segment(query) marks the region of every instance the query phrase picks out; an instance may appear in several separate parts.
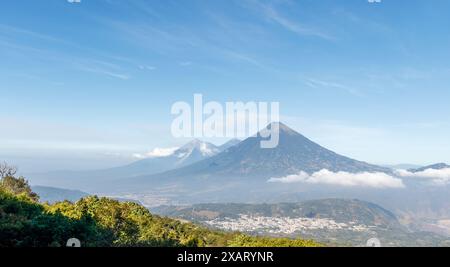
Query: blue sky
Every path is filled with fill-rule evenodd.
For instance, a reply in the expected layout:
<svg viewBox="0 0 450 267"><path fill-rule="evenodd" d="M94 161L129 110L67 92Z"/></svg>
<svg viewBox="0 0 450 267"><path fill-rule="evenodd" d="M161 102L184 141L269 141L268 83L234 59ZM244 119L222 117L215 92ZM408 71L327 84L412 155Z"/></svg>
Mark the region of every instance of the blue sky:
<svg viewBox="0 0 450 267"><path fill-rule="evenodd" d="M202 93L206 101L279 101L284 122L313 140L344 155L379 164L450 162L450 104L450 22L448 1L388 0L372 4L365 0L333 1L329 0L269 1L245 0L202 1L84 0L77 4L64 0L38 1L12 0L2 2L0 14L0 158L20 166L25 171L39 171L65 168L78 169L113 166L134 160L132 155L159 147L177 146L186 141L172 138L170 134L171 106L176 101L192 101L193 93ZM219 143L227 140L211 140Z"/></svg>

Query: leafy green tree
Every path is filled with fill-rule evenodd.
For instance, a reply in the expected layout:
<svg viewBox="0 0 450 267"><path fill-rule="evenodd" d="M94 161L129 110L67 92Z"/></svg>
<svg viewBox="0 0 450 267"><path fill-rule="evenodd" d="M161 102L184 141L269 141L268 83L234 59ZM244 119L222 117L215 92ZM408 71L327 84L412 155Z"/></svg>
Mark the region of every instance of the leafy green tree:
<svg viewBox="0 0 450 267"><path fill-rule="evenodd" d="M107 238L112 235L109 230L101 227L91 218L84 216L77 220L72 219L65 216L60 213L49 214L44 206L36 202L24 194L14 195L12 193L0 190L0 247L36 247L65 246L66 241L70 238L75 237L83 241L83 246L110 246L112 239Z"/></svg>
<svg viewBox="0 0 450 267"><path fill-rule="evenodd" d="M6 191L16 195L24 194L30 198L35 201L39 201L39 196L35 193L34 193L29 185L27 179L26 181L24 177L15 178L17 177L9 176L4 176L0 181L0 190Z"/></svg>
<svg viewBox="0 0 450 267"><path fill-rule="evenodd" d="M313 247L320 246L319 244L311 240L292 239L284 238L255 237L241 234L232 239L229 243L229 246L234 247Z"/></svg>

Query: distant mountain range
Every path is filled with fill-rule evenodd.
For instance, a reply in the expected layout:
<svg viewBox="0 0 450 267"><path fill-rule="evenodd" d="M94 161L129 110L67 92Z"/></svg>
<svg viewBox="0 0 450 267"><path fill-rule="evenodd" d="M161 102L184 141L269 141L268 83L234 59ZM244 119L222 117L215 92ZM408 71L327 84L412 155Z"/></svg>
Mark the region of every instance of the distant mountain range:
<svg viewBox="0 0 450 267"><path fill-rule="evenodd" d="M171 154L166 156L152 157L140 160L134 163L115 169L115 171L119 171L122 175L134 176L136 175L151 174L166 171L172 169L183 167L210 157L217 154L222 151L222 147L218 147L213 144L196 139L176 150ZM228 143L223 145L224 149L228 148Z"/></svg>
<svg viewBox="0 0 450 267"><path fill-rule="evenodd" d="M378 173L395 174L392 169L371 164L340 155L319 145L280 122L279 146L271 149L262 149L259 143L264 139L258 134L242 141L232 140L221 146L195 140L175 150L169 155L146 158L125 166L103 170L79 172L55 172L30 176L32 184L37 184L64 188L79 189L104 195L127 196L134 195L134 199L147 199L141 202L148 206L153 206L152 202L173 201L190 203L231 201L236 202L283 201L311 199L327 197L355 197L390 205L396 211L398 206L413 210L412 204L425 197L429 199L448 198L441 192L446 192L445 188L425 188L420 184L415 184L412 179L403 179L409 188L382 190L366 188L349 188L323 185L267 183L268 179L305 172L309 174L325 169L334 172L359 173ZM446 213L450 207L433 205L430 209L437 210L439 214ZM414 170L418 171L429 168L444 168L447 164L438 164ZM400 196L410 201L395 200ZM431 190L435 190L437 194L427 194ZM409 190L415 190L413 195ZM386 198L392 201L386 203Z"/></svg>
<svg viewBox="0 0 450 267"><path fill-rule="evenodd" d="M353 173L364 172L381 172L390 173L390 169L355 160L341 155L322 147L283 124L279 122L279 143L277 147L269 149L259 147L263 139L259 133L242 141L232 140L221 146L216 146L210 143L194 140L178 149L169 155L146 158L125 166L101 170L87 171L65 171L31 175L33 184L48 185L69 188L80 188L86 190L106 192L110 190L122 189L126 190L131 189L156 189L156 186L176 184L177 188L187 184L189 188L200 186L202 191L207 186L226 186L233 182L259 181L264 184L268 178L294 174L300 171L311 173L326 169L333 172L342 171ZM274 125L270 125L266 128L270 128Z"/></svg>
<svg viewBox="0 0 450 267"><path fill-rule="evenodd" d="M43 186L32 186L32 191L39 195L39 202L53 204L53 203L65 201L76 202L81 199L93 195L79 190L72 190L60 188ZM108 197L114 199L120 202L131 202L141 204L138 200L121 197Z"/></svg>
<svg viewBox="0 0 450 267"><path fill-rule="evenodd" d="M232 140L221 146L195 140L175 150L168 155L148 157L125 166L103 170L76 172L55 172L29 176L31 183L66 188L78 189L102 195L111 195L139 201L149 208L166 203L224 203L228 202L259 203L296 202L313 199L332 198L356 198L379 204L400 215L403 223L416 230L439 228L436 232L442 232L443 227L450 235L450 227L446 226L450 220L450 184L442 184L435 186L426 184L427 179L409 177L413 173L419 173L428 169L444 170L450 167L443 163L417 168L413 166L402 176L392 169L371 164L340 155L319 145L280 122L279 146L269 149L261 148L260 144L263 139L259 133L242 141ZM296 175L301 172L311 176L325 169L343 179L358 173L357 179L364 179L368 173L386 175L392 179L400 179L405 186L393 188L361 187L351 187L322 184L292 183L269 183L268 179ZM46 199L59 200L68 193L37 192ZM79 196L68 196L70 201ZM275 126L271 124L268 128Z"/></svg>
<svg viewBox="0 0 450 267"><path fill-rule="evenodd" d="M425 171L429 169L438 170L446 169L450 169L450 165L448 165L444 163L439 163L435 164L419 168L414 168L407 170L413 173L416 173Z"/></svg>
<svg viewBox="0 0 450 267"><path fill-rule="evenodd" d="M381 165L381 166L395 170L406 170L419 168L423 166L423 165L412 164L404 163L403 164L385 165Z"/></svg>
<svg viewBox="0 0 450 267"><path fill-rule="evenodd" d="M115 179L160 173L166 171L186 166L213 156L232 147L241 141L233 139L219 146L196 139L175 150L171 154L162 156L153 156L139 160L127 165L113 168L96 170L82 171L57 171L45 173L31 174L33 184L41 184L62 187L91 189L93 185L98 187Z"/></svg>
<svg viewBox="0 0 450 267"><path fill-rule="evenodd" d="M343 171L351 173L370 172L377 172L390 173L391 169L374 165L346 157L322 147L283 124L279 122L279 144L274 148L261 148L260 144L263 139L260 134L248 138L224 151L213 156L184 167L156 174L117 180L115 182L123 188L136 188L136 184L142 189L150 189L156 186L169 186L197 188L201 191L208 190L207 186L216 187L225 187L231 184L256 183L265 184L268 178L294 174L301 171L311 173L326 169L334 172ZM267 128L274 127L270 124Z"/></svg>
<svg viewBox="0 0 450 267"><path fill-rule="evenodd" d="M40 186L32 186L32 190L40 196L40 202L44 202L53 203L66 200L73 202L75 202L82 198L87 196L91 194L77 190L72 190L52 187Z"/></svg>
<svg viewBox="0 0 450 267"><path fill-rule="evenodd" d="M170 175L187 174L191 174L196 176L211 175L220 175L244 177L261 177L261 178L286 175L296 173L300 171L311 173L325 169L336 172L343 171L354 173L361 172L390 172L390 169L377 166L345 157L322 147L303 136L280 122L279 127L279 144L274 148L269 149L260 147L260 144L263 139L259 133L254 137L250 137L224 152L192 165L170 172ZM270 124L268 128L273 127Z"/></svg>

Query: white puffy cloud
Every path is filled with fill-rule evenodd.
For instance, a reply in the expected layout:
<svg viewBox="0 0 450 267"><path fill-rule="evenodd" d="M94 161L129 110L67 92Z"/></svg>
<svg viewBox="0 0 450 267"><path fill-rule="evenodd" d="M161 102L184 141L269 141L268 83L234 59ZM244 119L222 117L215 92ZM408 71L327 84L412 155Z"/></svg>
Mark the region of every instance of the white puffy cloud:
<svg viewBox="0 0 450 267"><path fill-rule="evenodd" d="M343 172L334 172L324 169L323 170L316 172L311 175L303 171L299 173L279 178L270 178L267 182L294 183L323 184L350 187L362 187L385 188L403 188L404 186L402 180L381 172L372 173L368 172L355 173Z"/></svg>
<svg viewBox="0 0 450 267"><path fill-rule="evenodd" d="M423 171L417 172L412 172L405 170L396 170L396 174L402 177L418 178L430 180L432 184L437 185L445 185L450 184L450 168L438 169L431 169L431 168Z"/></svg>
<svg viewBox="0 0 450 267"><path fill-rule="evenodd" d="M146 153L142 154L137 153L133 154L133 157L140 159L148 158L163 157L169 156L173 154L178 148L179 147L173 147L169 148L156 148Z"/></svg>

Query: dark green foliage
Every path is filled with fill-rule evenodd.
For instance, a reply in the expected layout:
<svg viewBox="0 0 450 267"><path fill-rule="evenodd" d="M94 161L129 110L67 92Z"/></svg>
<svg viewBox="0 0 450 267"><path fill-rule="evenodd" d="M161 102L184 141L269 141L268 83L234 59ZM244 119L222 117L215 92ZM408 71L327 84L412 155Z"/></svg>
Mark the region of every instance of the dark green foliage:
<svg viewBox="0 0 450 267"><path fill-rule="evenodd" d="M38 196L32 192L24 179L11 177L1 179L0 196L0 247L34 247L65 246L68 238L77 238L82 242L82 246L95 247L132 246L162 246L166 247L179 246L295 246L313 246L318 244L311 241L250 237L236 233L228 233L217 231L212 231L196 225L153 215L144 207L138 204L130 202L121 202L107 198L101 198L94 196L86 197L75 203L67 201L51 204L41 204L37 202Z"/></svg>
<svg viewBox="0 0 450 267"><path fill-rule="evenodd" d="M241 234L237 236L228 243L229 246L234 247L315 247L319 245L315 242L310 240L302 240L298 239L294 240L286 238L277 238L259 237L255 237Z"/></svg>
<svg viewBox="0 0 450 267"><path fill-rule="evenodd" d="M4 191L0 190L0 246L5 247L36 247L59 246L65 246L65 242L72 237L76 237L84 241L86 246L93 245L97 246L106 245L109 243L107 239L109 231L98 226L96 222L89 217L83 216L78 220L71 219L59 213L50 214L45 209L45 207L35 202L27 196L23 195L16 196Z"/></svg>

